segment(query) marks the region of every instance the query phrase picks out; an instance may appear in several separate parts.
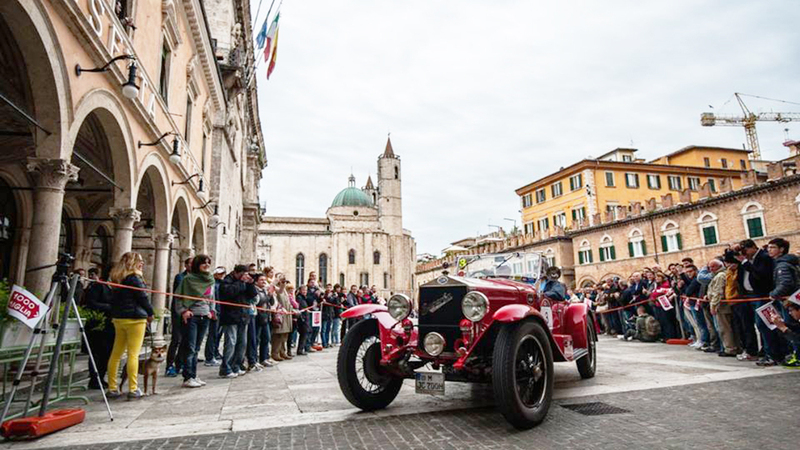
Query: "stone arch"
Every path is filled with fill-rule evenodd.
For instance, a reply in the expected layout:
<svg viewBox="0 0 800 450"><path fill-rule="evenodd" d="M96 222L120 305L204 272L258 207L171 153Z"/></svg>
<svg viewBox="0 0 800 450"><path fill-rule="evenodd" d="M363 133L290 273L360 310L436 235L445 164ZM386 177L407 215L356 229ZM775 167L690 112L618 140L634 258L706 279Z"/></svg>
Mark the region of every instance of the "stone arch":
<svg viewBox="0 0 800 450"><path fill-rule="evenodd" d="M69 229L72 234L71 238L72 244L73 255L76 259L76 264L81 261L84 255L78 254L79 250L83 250L86 248L85 244L87 240L86 237L86 227L83 221L77 220L69 220ZM63 205L62 215L70 219L77 219L88 216L75 198L65 198Z"/></svg>
<svg viewBox="0 0 800 450"><path fill-rule="evenodd" d="M175 245L179 248L184 249L191 247L193 226L191 218L190 202L186 190L181 187L176 194L172 203L172 207L170 215L170 226L177 228L177 234L170 229L174 236Z"/></svg>
<svg viewBox="0 0 800 450"><path fill-rule="evenodd" d="M114 189L114 206L121 207L130 207L133 198L132 188L134 179L138 178L136 171L133 139L131 129L120 101L111 93L103 89L95 89L83 96L80 100L76 108L73 121L68 134L68 148L71 152L75 145L79 133L85 121L92 115L98 120L108 142L114 144L108 146L111 155L113 175L114 182L121 187L122 191ZM71 153L67 157L72 157Z"/></svg>
<svg viewBox="0 0 800 450"><path fill-rule="evenodd" d="M195 254L203 254L207 253L206 246L205 225L201 217L197 217L195 220L193 229L192 234L192 245Z"/></svg>
<svg viewBox="0 0 800 450"><path fill-rule="evenodd" d="M65 131L70 120L71 103L69 84L70 76L64 64L63 54L58 39L46 12L40 2L22 1L0 1L0 18L9 29L20 50L24 63L29 85L29 108L28 112L49 134L37 128L34 129L33 140L35 147L35 156L50 158L64 158L69 148L67 144Z"/></svg>
<svg viewBox="0 0 800 450"><path fill-rule="evenodd" d="M152 218L155 232L160 233L167 233L169 229L170 207L171 202L169 192L168 179L166 165L162 158L157 153L150 153L143 162L141 171L136 183L136 187L133 193L132 203L134 207L143 212L139 204L140 197L143 193L143 188L151 190L153 205Z"/></svg>
<svg viewBox="0 0 800 450"><path fill-rule="evenodd" d="M675 221L671 220L667 220L662 224L661 228L661 232L666 231L670 229L677 229L680 227L679 226Z"/></svg>
<svg viewBox="0 0 800 450"><path fill-rule="evenodd" d="M642 231L639 228L635 227L630 230L628 234L628 238L643 237L644 235Z"/></svg>
<svg viewBox="0 0 800 450"><path fill-rule="evenodd" d="M698 224L706 222L718 221L718 217L714 214L710 212L704 211L706 212L702 212L697 220Z"/></svg>
<svg viewBox="0 0 800 450"><path fill-rule="evenodd" d="M748 202L743 206L741 210L741 214L745 214L750 213L763 211L764 210L763 206L759 203L755 201L752 201Z"/></svg>
<svg viewBox="0 0 800 450"><path fill-rule="evenodd" d="M578 286L582 288L591 287L595 285L597 281L592 277L590 276L586 276L582 278L577 282L577 286Z"/></svg>
<svg viewBox="0 0 800 450"><path fill-rule="evenodd" d="M25 188L29 187L27 178L23 172L15 170L7 170L0 166L0 220L0 278L7 278L14 283L23 285L27 258L27 243L33 215L33 200L31 191L12 188ZM4 184L13 189L4 190Z"/></svg>

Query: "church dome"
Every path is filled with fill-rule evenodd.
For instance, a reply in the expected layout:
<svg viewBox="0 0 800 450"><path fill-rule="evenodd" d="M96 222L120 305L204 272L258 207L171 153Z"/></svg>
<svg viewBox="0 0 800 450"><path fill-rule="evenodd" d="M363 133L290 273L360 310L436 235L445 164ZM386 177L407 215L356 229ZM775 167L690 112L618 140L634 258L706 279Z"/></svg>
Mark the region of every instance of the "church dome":
<svg viewBox="0 0 800 450"><path fill-rule="evenodd" d="M372 200L370 198L365 192L355 187L355 177L351 176L349 179L349 186L338 193L332 202L331 207L346 206L365 206L369 207L373 206Z"/></svg>

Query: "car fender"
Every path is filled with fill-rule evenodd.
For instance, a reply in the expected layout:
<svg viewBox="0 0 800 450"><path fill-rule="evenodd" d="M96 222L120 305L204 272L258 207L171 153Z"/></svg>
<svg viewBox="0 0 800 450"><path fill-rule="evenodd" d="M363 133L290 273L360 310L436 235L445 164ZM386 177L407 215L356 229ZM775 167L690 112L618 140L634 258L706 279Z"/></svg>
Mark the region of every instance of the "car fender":
<svg viewBox="0 0 800 450"><path fill-rule="evenodd" d="M585 303L571 303L564 314L563 325L564 333L572 336L574 348L588 348L587 331L587 322L589 314L589 309Z"/></svg>
<svg viewBox="0 0 800 450"><path fill-rule="evenodd" d="M372 317L377 319L382 328L389 330L398 322L390 316L386 306L375 304L362 304L348 309L342 312L341 317L343 319L353 319L360 318L366 315L371 315Z"/></svg>
<svg viewBox="0 0 800 450"><path fill-rule="evenodd" d="M544 321L544 318L539 311L532 307L527 305L517 304L509 304L511 305L506 305L497 310L493 315L493 320L496 321L505 323L516 322L531 316L536 316Z"/></svg>

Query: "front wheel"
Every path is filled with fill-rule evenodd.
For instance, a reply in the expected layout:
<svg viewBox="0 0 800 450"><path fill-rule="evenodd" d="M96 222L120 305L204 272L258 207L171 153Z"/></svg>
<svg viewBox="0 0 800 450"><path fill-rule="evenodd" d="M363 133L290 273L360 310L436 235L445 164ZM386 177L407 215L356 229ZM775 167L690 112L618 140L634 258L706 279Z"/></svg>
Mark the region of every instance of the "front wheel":
<svg viewBox="0 0 800 450"><path fill-rule="evenodd" d="M596 351L596 338L594 325L592 319L588 315L586 319L587 329L587 347L588 353L577 361L577 367L581 378L586 379L595 377L597 360Z"/></svg>
<svg viewBox="0 0 800 450"><path fill-rule="evenodd" d="M381 355L381 345L379 337L377 319L366 319L358 322L346 334L338 353L337 368L337 376L340 387L344 395L351 404L365 411L369 411L386 408L396 397L402 386L403 379L390 374L380 365Z"/></svg>
<svg viewBox="0 0 800 450"><path fill-rule="evenodd" d="M551 404L554 381L553 360L549 339L542 325L533 319L516 324L510 324L503 327L499 333L493 355L492 382L499 409L508 422L518 429L530 429L543 421Z"/></svg>

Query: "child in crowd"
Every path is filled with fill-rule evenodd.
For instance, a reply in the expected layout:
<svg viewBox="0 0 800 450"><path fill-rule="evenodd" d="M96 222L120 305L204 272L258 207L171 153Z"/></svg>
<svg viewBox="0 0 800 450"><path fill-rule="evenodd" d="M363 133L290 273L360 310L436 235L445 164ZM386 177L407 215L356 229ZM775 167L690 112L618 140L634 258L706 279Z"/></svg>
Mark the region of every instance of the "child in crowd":
<svg viewBox="0 0 800 450"><path fill-rule="evenodd" d="M629 329L626 333L626 340L630 340L637 339L643 342L654 342L658 340L661 332L661 328L659 323L652 315L648 314L644 305L638 305L637 310L636 329Z"/></svg>

